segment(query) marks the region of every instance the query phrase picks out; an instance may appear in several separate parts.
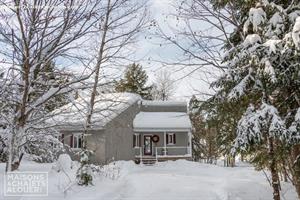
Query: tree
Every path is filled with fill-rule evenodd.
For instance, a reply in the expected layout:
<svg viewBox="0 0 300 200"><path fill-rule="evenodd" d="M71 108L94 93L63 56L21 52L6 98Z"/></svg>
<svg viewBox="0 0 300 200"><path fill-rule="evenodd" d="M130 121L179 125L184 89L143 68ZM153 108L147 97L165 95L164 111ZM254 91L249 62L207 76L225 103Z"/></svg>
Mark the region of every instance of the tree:
<svg viewBox="0 0 300 200"><path fill-rule="evenodd" d="M170 72L166 70L159 71L156 77L155 82L153 85L153 99L158 100L166 101L170 99L172 96L175 90L175 81L171 78L171 74Z"/></svg>
<svg viewBox="0 0 300 200"><path fill-rule="evenodd" d="M181 53L171 60L158 60L162 63L174 71L178 72L178 71L182 72L182 79L193 76L202 81L209 84L222 74L226 70L226 66L222 64L222 59L224 52L224 46L231 48L235 44L231 40L230 35L234 28L240 28L240 24L242 23L242 19L237 16L239 12L236 8L237 3L233 0L233 4L225 9L220 9L213 5L218 3L213 0L184 0L180 1L177 1L172 4L176 12L167 15L165 21L171 21L167 29L163 28L156 22L153 23L154 30L154 35L160 39L160 46L170 46L181 52ZM212 96L205 91L196 91L208 98Z"/></svg>
<svg viewBox="0 0 300 200"><path fill-rule="evenodd" d="M0 1L1 11L0 42L1 46L6 46L0 52L2 59L2 63L5 69L5 83L0 86L1 95L0 99L1 111L1 121L5 121L5 128L2 133L8 141L8 151L7 172L18 168L20 163L26 146L32 133L42 130L40 133L45 133L47 128L44 123L49 115L45 115L45 104L51 99L67 93L77 88L76 84L89 78L91 74L83 74L76 76L72 75L68 81L59 84L50 80L44 82L43 75L47 67L47 63L57 60L76 62L86 66L85 58L82 53L73 50L82 47L84 42L89 34L93 33L93 28L98 21L99 10L97 10L98 1L92 1L88 4L81 0L69 1L58 1L54 0L44 1L22 1L13 1L8 4L7 1ZM47 86L41 91L39 91L37 85L43 85Z"/></svg>
<svg viewBox="0 0 300 200"><path fill-rule="evenodd" d="M151 90L152 92L152 86L146 86L148 79L148 77L145 70L143 70L142 66L138 64L134 63L130 65L129 65L126 70L123 78L117 83L115 88L117 92L129 92L139 94L143 99L150 100L152 99Z"/></svg>
<svg viewBox="0 0 300 200"><path fill-rule="evenodd" d="M240 16L243 21L243 33L245 36L235 40L235 44L233 48L229 48L223 62L229 67L226 73L218 82L217 86L226 93L226 100L240 102L240 98L247 97L248 101L248 108L244 113L237 126L237 136L235 140L234 154L238 150L249 152L254 156L254 161L263 161L254 163L257 165L267 166L271 173L271 181L273 189L273 196L274 200L280 199L280 188L278 175L281 163L280 158L283 151L289 152L287 161L291 159L292 163L297 162L297 157L291 154L299 147L299 127L295 129L290 124L297 124L296 119L296 114L299 107L299 68L299 40L297 34L299 17L298 2L294 2L280 1L281 5L266 2L254 1L246 4L242 8L248 8L241 13L248 13L244 16ZM298 168L295 164L289 171L293 176L293 182L299 195L299 177L297 174ZM241 29L235 29L231 37L233 40L235 35L240 34ZM265 159L256 159L258 154ZM283 99L281 94L285 94ZM226 2L223 6L227 6Z"/></svg>
<svg viewBox="0 0 300 200"><path fill-rule="evenodd" d="M206 162L211 164L214 163L219 156L219 150L217 140L217 131L216 127L211 124L209 115L208 110L204 110L203 107L205 103L200 101L194 96L190 100L189 106L190 114L190 118L194 128L193 133L193 141L192 139L193 147L193 155L195 160L205 160Z"/></svg>
<svg viewBox="0 0 300 200"><path fill-rule="evenodd" d="M128 0L106 0L101 7L101 11L103 12L99 28L96 33L97 40L96 41L96 46L95 65L91 68L94 70L92 86L90 93L89 103L87 109L85 129L83 137L83 146L81 154L84 158L80 160L82 165L77 173L78 185L85 185L92 184L92 176L88 173L91 167L89 161L89 157L93 153L87 150L87 140L88 132L93 123L92 121L92 117L94 113L94 108L96 101L96 97L102 90L98 88L104 83L100 84L102 79L102 83L105 78L100 76L101 70L108 65L119 65L119 62L123 63L127 61L131 53L130 46L135 40L138 34L144 27L147 21L147 5L144 1Z"/></svg>

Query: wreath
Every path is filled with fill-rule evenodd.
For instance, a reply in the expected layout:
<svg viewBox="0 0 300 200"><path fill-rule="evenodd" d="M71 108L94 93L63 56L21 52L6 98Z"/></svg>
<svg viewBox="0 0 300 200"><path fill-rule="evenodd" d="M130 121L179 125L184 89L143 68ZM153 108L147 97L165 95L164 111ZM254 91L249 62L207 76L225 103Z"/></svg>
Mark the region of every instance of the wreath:
<svg viewBox="0 0 300 200"><path fill-rule="evenodd" d="M153 135L152 137L152 141L155 143L159 142L159 136L157 135Z"/></svg>

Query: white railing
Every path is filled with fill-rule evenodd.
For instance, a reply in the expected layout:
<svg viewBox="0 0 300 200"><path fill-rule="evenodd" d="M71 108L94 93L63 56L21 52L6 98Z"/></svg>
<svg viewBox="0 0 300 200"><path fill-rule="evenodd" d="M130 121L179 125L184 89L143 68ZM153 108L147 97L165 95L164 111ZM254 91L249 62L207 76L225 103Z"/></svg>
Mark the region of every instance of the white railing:
<svg viewBox="0 0 300 200"><path fill-rule="evenodd" d="M168 146L166 147L156 147L156 156L159 157L172 157L185 156L190 155L190 147L186 146Z"/></svg>
<svg viewBox="0 0 300 200"><path fill-rule="evenodd" d="M143 158L151 156L156 158L157 161L159 159L157 158L166 157L189 157L191 156L191 152L190 147L186 146L176 146L158 147L153 147L152 152L155 152L151 154L153 155L144 155L143 150L144 147L143 146L141 147L136 147L136 150L139 150L137 151L135 151L135 156L141 159L141 162Z"/></svg>

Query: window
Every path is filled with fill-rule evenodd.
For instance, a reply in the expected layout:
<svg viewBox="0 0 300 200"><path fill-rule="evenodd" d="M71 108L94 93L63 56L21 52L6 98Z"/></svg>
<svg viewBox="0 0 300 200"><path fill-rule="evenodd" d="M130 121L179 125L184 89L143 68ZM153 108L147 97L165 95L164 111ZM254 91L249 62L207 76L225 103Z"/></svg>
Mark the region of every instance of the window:
<svg viewBox="0 0 300 200"><path fill-rule="evenodd" d="M74 134L72 135L71 136L71 148L82 148L82 134Z"/></svg>
<svg viewBox="0 0 300 200"><path fill-rule="evenodd" d="M168 144L172 144L170 145L175 144L176 144L176 137L175 133L170 133L166 134L166 143Z"/></svg>
<svg viewBox="0 0 300 200"><path fill-rule="evenodd" d="M141 139L140 134L134 134L133 137L133 147L140 147L141 145Z"/></svg>

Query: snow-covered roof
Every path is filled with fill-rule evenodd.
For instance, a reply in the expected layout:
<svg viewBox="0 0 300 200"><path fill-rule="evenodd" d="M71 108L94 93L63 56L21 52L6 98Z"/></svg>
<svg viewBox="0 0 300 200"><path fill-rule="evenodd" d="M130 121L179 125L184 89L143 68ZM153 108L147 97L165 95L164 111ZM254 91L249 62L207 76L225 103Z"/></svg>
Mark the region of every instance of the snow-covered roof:
<svg viewBox="0 0 300 200"><path fill-rule="evenodd" d="M101 94L95 97L95 101L94 112L92 116L92 127L97 127L97 128L105 126L109 122L118 115L125 110L131 105L142 99L139 95L130 93L110 93L108 94ZM87 115L89 109L89 105L90 97L88 96L82 96L72 102L52 112L53 116L50 121L53 125L53 123L57 126L67 127L69 126L84 127L86 121Z"/></svg>
<svg viewBox="0 0 300 200"><path fill-rule="evenodd" d="M139 112L141 113L137 114L135 118L133 123L134 129L138 130L139 129L166 129L164 130L171 129L188 129L192 128L191 122L189 117L187 113L181 112Z"/></svg>

